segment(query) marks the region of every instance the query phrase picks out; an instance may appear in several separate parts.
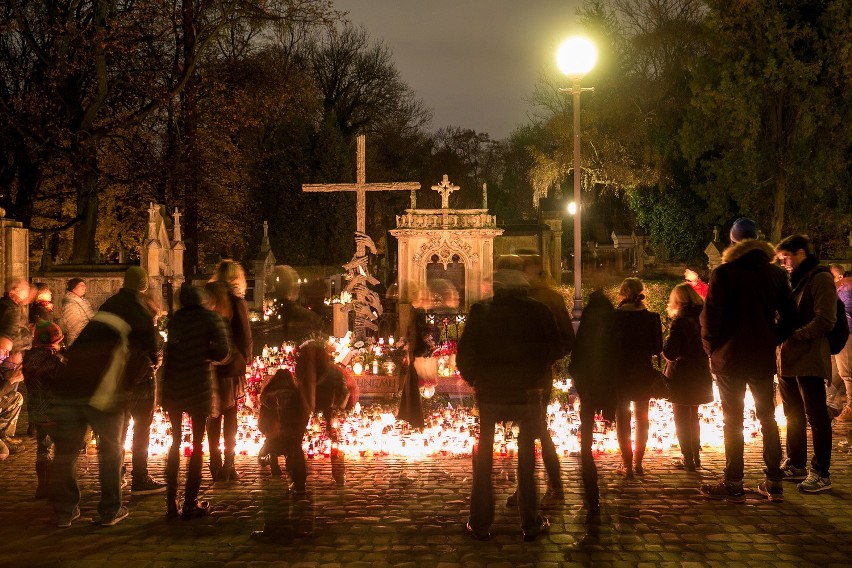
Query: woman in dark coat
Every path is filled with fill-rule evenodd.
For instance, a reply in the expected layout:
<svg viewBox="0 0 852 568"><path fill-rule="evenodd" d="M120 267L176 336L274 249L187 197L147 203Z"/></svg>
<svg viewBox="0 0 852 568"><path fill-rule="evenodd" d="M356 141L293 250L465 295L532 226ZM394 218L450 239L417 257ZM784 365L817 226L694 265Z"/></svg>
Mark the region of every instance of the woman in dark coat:
<svg viewBox="0 0 852 568"><path fill-rule="evenodd" d="M673 318L670 327L670 331L663 348L663 354L667 361L666 373L671 391L669 398L673 405L674 419L682 458L675 460L674 468L694 471L700 467L700 424L698 414L698 406L713 401L712 380L708 358L702 347L699 317L703 307L703 300L690 284L684 283L676 286L671 292L668 305L669 316Z"/></svg>
<svg viewBox="0 0 852 568"><path fill-rule="evenodd" d="M662 326L659 314L649 311L645 302L644 286L640 279L631 277L624 280L619 291L618 306L615 315L615 326L621 342L618 350L619 364L617 378L618 402L616 410L616 432L622 457L618 472L628 477L645 474L642 463L647 443L649 428L648 414L653 382L660 374L653 366L652 357L662 352ZM631 401L636 423L635 450L631 443Z"/></svg>
<svg viewBox="0 0 852 568"><path fill-rule="evenodd" d="M211 413L216 385L213 363L224 360L230 352L230 342L225 322L219 315L203 306L203 291L188 284L182 284L179 294L180 309L170 318L167 326L168 338L164 359L164 371L162 405L169 416L173 440L169 451L166 470L167 492L167 515L171 518L178 516L176 497L182 433L182 416L185 411L191 420L193 450L188 469L182 518L189 519L207 514L210 503L197 501L202 475L202 447L207 419Z"/></svg>
<svg viewBox="0 0 852 568"><path fill-rule="evenodd" d="M246 282L244 270L240 264L230 260L224 260L218 266L212 282L208 284L208 288L213 291L214 303L213 309L225 319L230 330L231 348L229 356L224 363L216 367L217 384L218 388L216 404L212 417L208 421L207 430L210 453L210 470L214 480L237 480L239 476L234 466L236 446L238 401L245 396L245 376L247 364L252 358L252 335L249 322L248 307L244 297L246 289ZM223 464L219 437L224 433L224 444L225 456Z"/></svg>
<svg viewBox="0 0 852 568"><path fill-rule="evenodd" d="M615 309L602 290L598 289L591 294L588 302L582 313L581 321L575 340L569 368L573 383L580 397L580 451L585 504L589 513L596 513L599 508L599 495L597 471L592 452L593 433L596 413L600 411L604 419L611 421L615 419L616 398L612 395L615 391L615 361L613 356L619 344L614 325Z"/></svg>

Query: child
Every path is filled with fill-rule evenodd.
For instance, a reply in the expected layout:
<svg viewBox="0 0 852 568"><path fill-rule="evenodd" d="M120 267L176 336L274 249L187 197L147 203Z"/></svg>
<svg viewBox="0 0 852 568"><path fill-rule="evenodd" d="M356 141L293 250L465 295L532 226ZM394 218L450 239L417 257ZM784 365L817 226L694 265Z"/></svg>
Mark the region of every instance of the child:
<svg viewBox="0 0 852 568"><path fill-rule="evenodd" d="M292 373L286 369L279 369L269 380L262 390L260 399L261 405L258 423L259 430L266 438L265 442L259 453L258 461L261 466L269 464L273 475L280 476L281 471L278 461L278 456L287 454L285 445L287 433L293 430L287 427L288 422L298 422L297 411L299 406L298 389Z"/></svg>
<svg viewBox="0 0 852 568"><path fill-rule="evenodd" d="M41 320L35 325L32 348L25 353L22 368L28 395L28 410L30 423L33 424L37 443L36 465L37 485L35 497L39 499L48 497L48 470L52 461L50 453L53 444L48 434L53 418L53 404L51 390L57 372L64 364L64 359L59 353L61 343L64 338L62 331L56 324L46 320Z"/></svg>
<svg viewBox="0 0 852 568"><path fill-rule="evenodd" d="M669 381L671 392L669 399L673 405L674 419L682 457L674 461L674 468L689 471L696 471L700 466L700 426L698 414L698 405L713 402L712 379L708 359L702 346L699 318L703 305L703 300L689 283L683 283L676 286L671 292L667 310L672 319L669 334L664 344L663 354L667 361L665 374Z"/></svg>

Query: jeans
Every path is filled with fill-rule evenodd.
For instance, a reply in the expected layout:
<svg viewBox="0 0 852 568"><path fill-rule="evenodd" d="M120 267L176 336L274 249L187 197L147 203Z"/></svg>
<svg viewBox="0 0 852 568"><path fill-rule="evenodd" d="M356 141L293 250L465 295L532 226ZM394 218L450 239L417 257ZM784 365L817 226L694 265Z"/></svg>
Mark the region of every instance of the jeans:
<svg viewBox="0 0 852 568"><path fill-rule="evenodd" d="M549 431L547 420L547 415L546 408L550 400L552 388L547 388L542 395L542 410L541 414L542 422L539 428L539 432L541 445L541 454L547 478L548 486L551 490L561 493L563 490L561 478L561 469L560 460L556 448Z"/></svg>
<svg viewBox="0 0 852 568"><path fill-rule="evenodd" d="M689 464L700 461L700 424L697 405L687 405L673 404L673 416L679 445L685 463Z"/></svg>
<svg viewBox="0 0 852 568"><path fill-rule="evenodd" d="M56 408L56 423L49 428L48 433L54 442L55 456L50 470L51 498L56 518L62 520L72 516L80 501L80 492L77 482L77 459L84 444L87 426L91 426L98 439L98 458L101 493L98 511L102 520L107 521L113 519L121 506L122 498L120 475L122 453L120 436L122 431L124 412L103 412L87 405L61 405Z"/></svg>
<svg viewBox="0 0 852 568"><path fill-rule="evenodd" d="M633 412L636 422L635 436L636 434L635 451L631 441L631 413L629 400L620 400L616 408L616 432L623 464L628 469L634 465L641 466L646 449L649 432L649 400L633 401Z"/></svg>
<svg viewBox="0 0 852 568"><path fill-rule="evenodd" d="M185 490L185 503L193 504L197 498L201 483L203 464L203 444L206 422L206 412L188 412L191 423L193 448L188 467ZM176 498L182 439L182 420L183 412L173 411L168 413L172 431L172 442L168 454L166 469L167 497L172 500Z"/></svg>
<svg viewBox="0 0 852 568"><path fill-rule="evenodd" d="M588 508L596 508L599 502L598 474L592 450L595 421L595 408L590 404L584 404L581 397L580 417L581 421L580 428L580 442L581 474L584 492L584 501Z"/></svg>
<svg viewBox="0 0 852 568"><path fill-rule="evenodd" d="M720 395L723 414L726 463L724 477L728 483L741 483L744 477L743 438L744 402L746 387L750 388L754 399L756 416L760 422L763 439L763 457L766 467L764 471L769 481L781 481L783 477L780 467L782 456L780 434L774 415L775 407L773 378L769 376L751 378L717 375L716 380Z"/></svg>
<svg viewBox="0 0 852 568"><path fill-rule="evenodd" d="M237 404L227 409L226 409L218 416L207 419L207 427L208 443L211 454L220 453L220 437L224 433L224 443L225 455L233 457L235 454L237 430Z"/></svg>
<svg viewBox="0 0 852 568"><path fill-rule="evenodd" d="M11 437L15 435L18 420L23 404L23 397L21 393L14 391L6 394L0 400L0 438Z"/></svg>
<svg viewBox="0 0 852 568"><path fill-rule="evenodd" d="M792 465L798 468L805 468L807 453L807 437L806 430L809 422L811 428L814 454L811 463L811 468L823 477L829 477L832 439L831 420L826 407L826 394L824 380L819 377L792 377L784 376L779 378L779 387L787 423L786 451Z"/></svg>
<svg viewBox="0 0 852 568"><path fill-rule="evenodd" d="M534 474L535 462L534 441L538 434L538 430L543 423L541 397L541 390L527 391L525 401L513 404L478 401L480 413L480 436L473 453L473 476L469 523L473 529L479 532L488 532L494 520L494 495L492 475L495 426L497 421L514 420L519 424L518 445L518 505L522 529L526 531L537 529L541 521L538 512L538 500Z"/></svg>
<svg viewBox="0 0 852 568"><path fill-rule="evenodd" d="M130 419L133 418L132 461L132 475L134 480L144 482L148 476L148 454L150 434L150 428L153 420L154 410L154 396L153 381L150 386L136 389L136 392L131 393L131 399L124 420L122 436L122 445L126 437Z"/></svg>

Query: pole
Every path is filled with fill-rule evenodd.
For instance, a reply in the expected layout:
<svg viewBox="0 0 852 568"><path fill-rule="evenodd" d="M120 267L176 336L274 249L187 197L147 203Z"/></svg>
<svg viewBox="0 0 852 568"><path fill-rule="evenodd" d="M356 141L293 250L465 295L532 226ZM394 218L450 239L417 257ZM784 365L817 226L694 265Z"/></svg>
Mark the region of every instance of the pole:
<svg viewBox="0 0 852 568"><path fill-rule="evenodd" d="M572 315L575 322L579 322L583 309L581 291L582 252L581 233L581 217L582 213L581 200L581 165L580 142L580 96L582 91L579 78L575 78L571 91L573 98L573 116L574 152L573 160L574 198L576 209L574 217L574 285L575 289L574 304Z"/></svg>

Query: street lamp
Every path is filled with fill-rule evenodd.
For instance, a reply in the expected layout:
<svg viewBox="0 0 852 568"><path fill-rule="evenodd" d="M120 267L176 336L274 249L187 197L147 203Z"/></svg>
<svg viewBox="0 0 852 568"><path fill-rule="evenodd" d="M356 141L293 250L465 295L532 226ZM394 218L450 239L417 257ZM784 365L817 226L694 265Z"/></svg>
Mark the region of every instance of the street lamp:
<svg viewBox="0 0 852 568"><path fill-rule="evenodd" d="M574 321L578 322L582 313L581 280L582 259L581 238L581 174L580 137L580 94L585 91L593 91L593 88L582 88L580 84L582 77L592 69L597 59L597 49L591 41L583 37L575 36L562 43L557 52L557 63L561 71L572 80L572 87L558 91L571 93L573 100L573 116L574 154L573 158L574 174L574 280L575 292L573 314Z"/></svg>

